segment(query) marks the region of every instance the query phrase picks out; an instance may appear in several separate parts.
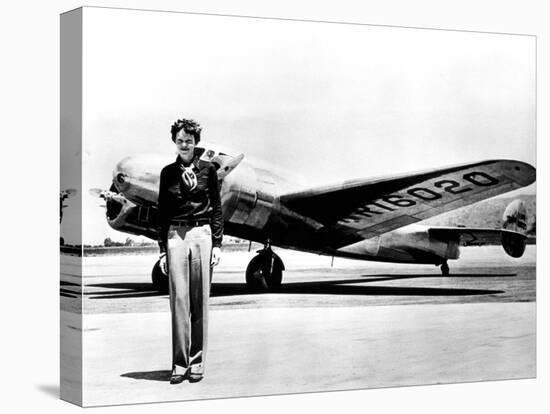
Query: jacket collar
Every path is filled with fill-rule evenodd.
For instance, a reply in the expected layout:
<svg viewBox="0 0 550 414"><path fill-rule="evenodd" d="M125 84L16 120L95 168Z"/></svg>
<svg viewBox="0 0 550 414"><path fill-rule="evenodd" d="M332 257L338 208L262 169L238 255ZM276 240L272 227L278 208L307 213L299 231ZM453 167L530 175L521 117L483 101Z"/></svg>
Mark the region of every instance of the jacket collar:
<svg viewBox="0 0 550 414"><path fill-rule="evenodd" d="M199 158L197 154L195 153L193 159L192 157L191 164L189 165L193 165L194 168L197 169L199 164ZM185 166L180 156L178 155L177 155L175 163L179 168L183 169Z"/></svg>

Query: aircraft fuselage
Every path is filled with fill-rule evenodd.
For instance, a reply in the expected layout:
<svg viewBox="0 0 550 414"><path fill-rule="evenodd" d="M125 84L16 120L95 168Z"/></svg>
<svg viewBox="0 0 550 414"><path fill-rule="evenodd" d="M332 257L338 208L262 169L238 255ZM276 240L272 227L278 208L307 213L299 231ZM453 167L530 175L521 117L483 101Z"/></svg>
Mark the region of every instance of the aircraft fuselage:
<svg viewBox="0 0 550 414"><path fill-rule="evenodd" d="M261 243L268 243L280 247L320 254L368 260L410 263L421 263L440 264L443 260L458 258L458 243L431 240L426 229L420 225L411 225L371 239L364 240L358 239L343 247L331 245L331 235L323 232L323 225L288 208L280 202L280 195L302 189L299 178L286 173L262 166L245 159L221 180L221 195L225 234ZM118 163L113 173L113 187L119 195L118 199L110 202L111 216L108 220L112 228L156 239L156 204L158 195L159 177L161 168L173 160L160 156L139 156L126 158Z"/></svg>

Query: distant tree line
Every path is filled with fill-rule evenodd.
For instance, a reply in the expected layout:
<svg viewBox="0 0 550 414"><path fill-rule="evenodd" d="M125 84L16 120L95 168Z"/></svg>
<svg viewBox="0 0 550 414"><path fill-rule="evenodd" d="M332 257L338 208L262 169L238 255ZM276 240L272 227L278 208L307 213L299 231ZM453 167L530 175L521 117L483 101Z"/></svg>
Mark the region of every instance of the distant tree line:
<svg viewBox="0 0 550 414"><path fill-rule="evenodd" d="M155 242L151 241L145 241L137 242L129 237L128 236L124 242L115 241L110 238L111 237L106 237L108 238L104 239L103 246L106 247L122 247L143 246L147 246L156 244Z"/></svg>
<svg viewBox="0 0 550 414"><path fill-rule="evenodd" d="M96 246L98 247L122 247L143 246L147 246L156 245L157 243L151 240L147 240L139 242L137 242L129 237L123 242L113 240L109 237L104 239L103 245ZM224 236L224 243L229 244L233 244L248 243L248 241L234 237L228 236Z"/></svg>

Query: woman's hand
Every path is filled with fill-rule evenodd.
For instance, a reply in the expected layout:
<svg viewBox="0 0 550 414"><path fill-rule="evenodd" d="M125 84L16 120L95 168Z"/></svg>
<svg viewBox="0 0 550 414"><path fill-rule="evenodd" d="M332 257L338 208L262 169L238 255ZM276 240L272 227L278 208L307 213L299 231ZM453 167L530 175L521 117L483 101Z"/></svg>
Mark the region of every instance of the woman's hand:
<svg viewBox="0 0 550 414"><path fill-rule="evenodd" d="M161 253L159 257L159 265L162 272L166 275L168 274L167 264L166 257L166 253Z"/></svg>
<svg viewBox="0 0 550 414"><path fill-rule="evenodd" d="M216 266L219 264L221 257L221 249L218 247L214 247L212 250L212 257L211 264L212 266Z"/></svg>

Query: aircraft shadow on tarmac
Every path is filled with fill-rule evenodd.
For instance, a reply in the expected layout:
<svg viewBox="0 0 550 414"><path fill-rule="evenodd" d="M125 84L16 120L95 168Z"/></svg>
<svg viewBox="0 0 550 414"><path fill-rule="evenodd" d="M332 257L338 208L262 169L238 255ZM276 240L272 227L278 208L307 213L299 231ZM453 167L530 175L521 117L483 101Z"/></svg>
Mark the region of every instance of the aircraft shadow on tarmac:
<svg viewBox="0 0 550 414"><path fill-rule="evenodd" d="M501 290L475 289L465 288L422 287L408 286L384 286L362 285L366 283L383 282L397 280L433 277L441 278L441 276L427 275L378 275L374 277L366 275L359 279L334 280L307 282L296 282L283 284L280 288L273 292L258 292L250 291L244 284L224 283L212 284L211 297L264 293L275 294L313 294L346 295L385 296L459 296L501 294L505 292ZM491 274L490 277L512 277L516 274ZM483 275L476 274L474 275L460 275L460 277L479 277Z"/></svg>
<svg viewBox="0 0 550 414"><path fill-rule="evenodd" d="M317 294L340 295L391 296L458 296L489 295L505 293L501 290L457 287L401 286L391 286L369 285L374 282L384 282L396 280L427 278L436 278L442 280L448 280L452 277L443 278L439 275L427 274L417 274L413 275L366 275L353 279L283 283L281 287L275 291L264 292L252 291L243 283L212 283L211 297L219 297L243 295L274 294ZM150 283L103 283L99 284L87 285L89 287L109 289L108 293L99 291L86 293L91 299L113 299L150 297L161 296L167 297L167 294L155 291ZM492 278L513 277L517 274L485 274L474 273L453 275L452 278Z"/></svg>
<svg viewBox="0 0 550 414"><path fill-rule="evenodd" d="M78 298L80 294L81 289L81 285L75 283L64 281L60 281L60 296L62 296L70 298Z"/></svg>
<svg viewBox="0 0 550 414"><path fill-rule="evenodd" d="M86 287L109 289L109 292L100 291L96 291L84 293L85 296L88 296L93 299L139 298L161 296L166 296L166 293L161 293L154 289L151 283L100 283L98 284L91 284Z"/></svg>

